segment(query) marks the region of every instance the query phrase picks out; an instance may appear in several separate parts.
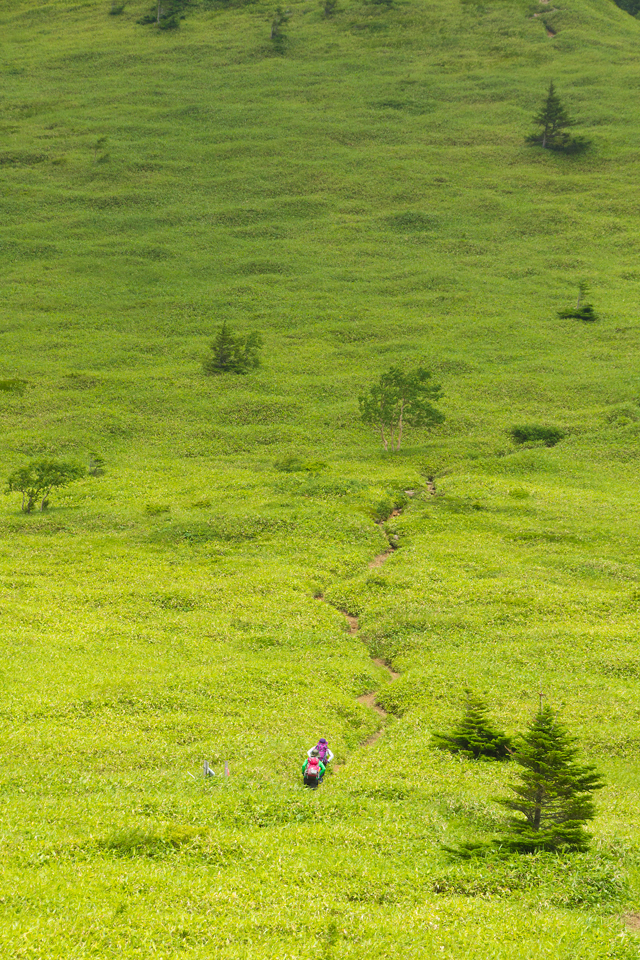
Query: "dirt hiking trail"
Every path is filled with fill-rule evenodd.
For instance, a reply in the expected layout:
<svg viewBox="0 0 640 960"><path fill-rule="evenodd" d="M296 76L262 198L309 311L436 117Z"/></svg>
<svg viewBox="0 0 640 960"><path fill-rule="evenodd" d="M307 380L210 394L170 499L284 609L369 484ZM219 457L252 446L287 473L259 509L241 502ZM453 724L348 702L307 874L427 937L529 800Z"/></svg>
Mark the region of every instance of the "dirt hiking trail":
<svg viewBox="0 0 640 960"><path fill-rule="evenodd" d="M388 540L388 547L370 561L368 565L369 569L379 569L399 546L397 535L388 535L384 528L386 522L402 513L402 509L395 507L388 516L376 523ZM388 714L377 700L378 692L374 691L362 695L357 698L359 703L375 711L380 716L386 719ZM360 625L358 617L345 610L340 610L347 622L349 635L355 636L360 632ZM360 744L360 749L369 746L377 741L384 734L385 726L383 725ZM400 677L400 673L396 672L382 659L371 657L372 662L386 670L393 681ZM426 486L426 491L433 496L436 492L434 479L429 476ZM412 490L404 490L405 497L412 498L416 491ZM334 764L334 771L340 770L345 764ZM320 595L317 599L324 600L324 596Z"/></svg>

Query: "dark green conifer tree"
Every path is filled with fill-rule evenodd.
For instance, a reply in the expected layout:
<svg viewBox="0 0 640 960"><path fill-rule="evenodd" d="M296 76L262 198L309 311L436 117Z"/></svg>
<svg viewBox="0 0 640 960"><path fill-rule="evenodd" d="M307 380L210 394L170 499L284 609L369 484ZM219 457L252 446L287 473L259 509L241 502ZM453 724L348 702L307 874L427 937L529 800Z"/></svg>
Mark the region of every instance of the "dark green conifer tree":
<svg viewBox="0 0 640 960"><path fill-rule="evenodd" d="M433 746L454 753L458 753L472 759L503 760L510 756L512 745L509 738L495 727L488 715L488 707L482 699L467 689L465 711L463 717L449 734L433 734Z"/></svg>
<svg viewBox="0 0 640 960"><path fill-rule="evenodd" d="M553 81L551 81L546 99L541 109L534 119L534 123L541 128L541 132L528 137L526 142L538 144L547 149L563 150L570 146L571 138L565 129L575 123L569 116L565 108L555 90Z"/></svg>
<svg viewBox="0 0 640 960"><path fill-rule="evenodd" d="M212 355L204 361L203 366L204 372L208 375L215 375L227 372L242 374L258 367L260 363L260 351L262 344L261 336L255 332L244 337L240 337L234 334L225 321L222 325L211 346Z"/></svg>
<svg viewBox="0 0 640 960"><path fill-rule="evenodd" d="M604 783L593 766L579 763L576 758L578 752L575 742L560 723L551 707L545 706L539 710L529 729L516 746L513 758L520 768L520 780L512 786L516 798L500 799L500 803L515 814L509 820L502 846L517 852L553 851L561 849L585 851L590 840L582 825L594 817L595 811L592 795L594 791L603 787Z"/></svg>

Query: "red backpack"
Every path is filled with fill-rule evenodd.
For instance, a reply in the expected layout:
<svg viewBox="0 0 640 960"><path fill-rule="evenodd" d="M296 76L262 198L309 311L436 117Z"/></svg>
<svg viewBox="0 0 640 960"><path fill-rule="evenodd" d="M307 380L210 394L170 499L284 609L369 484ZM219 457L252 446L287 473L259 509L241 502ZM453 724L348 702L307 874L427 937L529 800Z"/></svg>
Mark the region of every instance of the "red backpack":
<svg viewBox="0 0 640 960"><path fill-rule="evenodd" d="M317 781L320 775L320 764L318 758L312 757L309 758L305 773L306 779Z"/></svg>

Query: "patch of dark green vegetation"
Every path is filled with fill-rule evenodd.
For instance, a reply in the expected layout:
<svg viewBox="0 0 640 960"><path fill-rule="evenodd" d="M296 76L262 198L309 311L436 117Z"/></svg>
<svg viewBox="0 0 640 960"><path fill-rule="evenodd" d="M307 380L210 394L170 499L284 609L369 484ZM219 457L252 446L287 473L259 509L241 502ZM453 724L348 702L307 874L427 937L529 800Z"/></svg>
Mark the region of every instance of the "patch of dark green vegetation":
<svg viewBox="0 0 640 960"><path fill-rule="evenodd" d="M527 425L515 426L509 429L509 434L514 442L518 444L543 444L548 447L552 447L559 443L566 435L562 429L556 427L537 424L531 424Z"/></svg>
<svg viewBox="0 0 640 960"><path fill-rule="evenodd" d="M484 700L470 691L466 691L465 709L462 717L449 733L435 733L432 738L434 746L440 749L472 759L507 760L513 752L513 744L510 738L496 727L488 715L488 707Z"/></svg>

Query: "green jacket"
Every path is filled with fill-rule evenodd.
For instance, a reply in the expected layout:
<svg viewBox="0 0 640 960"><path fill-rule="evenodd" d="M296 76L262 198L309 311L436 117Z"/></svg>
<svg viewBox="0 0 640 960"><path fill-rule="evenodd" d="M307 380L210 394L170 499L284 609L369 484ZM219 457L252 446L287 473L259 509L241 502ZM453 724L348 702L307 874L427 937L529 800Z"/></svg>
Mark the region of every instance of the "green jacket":
<svg viewBox="0 0 640 960"><path fill-rule="evenodd" d="M324 775L326 768L325 764L319 760L320 778ZM309 762L309 758L306 758L304 762L302 768L302 772L304 776Z"/></svg>

